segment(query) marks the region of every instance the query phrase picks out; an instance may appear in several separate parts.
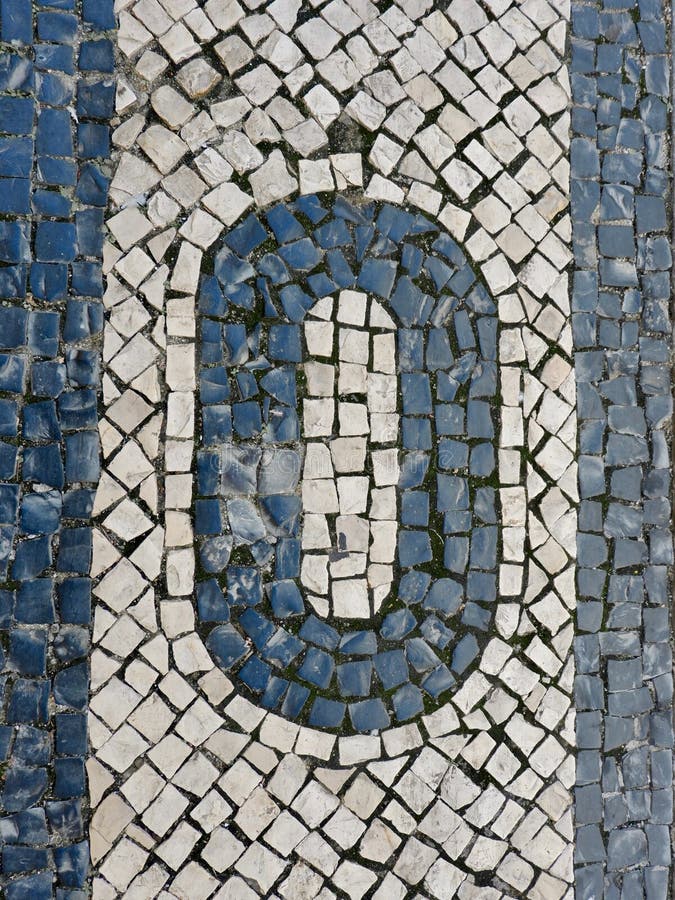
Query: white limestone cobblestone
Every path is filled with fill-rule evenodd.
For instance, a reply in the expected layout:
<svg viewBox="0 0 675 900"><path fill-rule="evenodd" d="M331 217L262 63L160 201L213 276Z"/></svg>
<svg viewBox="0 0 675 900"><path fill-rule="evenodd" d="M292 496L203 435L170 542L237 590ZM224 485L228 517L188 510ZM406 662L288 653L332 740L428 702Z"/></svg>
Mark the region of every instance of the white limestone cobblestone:
<svg viewBox="0 0 675 900"><path fill-rule="evenodd" d="M103 859L93 897L136 896L335 896L361 897L376 883L383 862L391 871L376 894L496 897L536 887L542 896L565 896L569 874L563 818L570 803L564 792L526 839L518 818L564 765L570 749L542 732L526 762L517 755L535 720L554 730L569 706L568 685L552 697L541 680L553 678L568 658L569 641L551 645L569 621L569 592L551 580L570 570L569 536L574 514L574 434L563 430L574 402L568 359L571 344L564 286L568 236L559 221L566 202L565 173L558 170L562 192L551 183L552 164L563 154L567 82L559 60L561 12L543 3L526 15L512 6L453 0L445 14L423 2L403 2L380 15L375 4L333 1L294 28L300 4L283 0L267 5L210 0L202 10L190 2L141 2L120 12L119 47L153 89L150 102L163 123L143 128L147 102L133 75L117 106L125 118L114 135L121 152L112 186L113 202L132 204L110 218L109 284L107 471L96 501L103 513L96 597L116 614L134 604L116 631L111 621L98 637L101 689L91 701L100 797L95 814L96 859ZM526 599L499 603L496 638L485 647L480 676L467 679L448 705L415 725L381 736L335 737L290 725L248 705L230 703L233 685L211 665L192 628L185 600L194 586L185 514L192 502L194 319L189 316L202 253L247 210L301 193L360 186L365 180L368 196L415 204L441 220L459 242L472 233L472 249L511 334L500 347L500 365L524 370L526 382L505 392L501 421L500 477L507 552L500 578L504 596ZM154 704L152 746L104 691L123 682L116 673L138 648L153 678L172 672L181 682L164 682L166 719ZM166 527L168 593L158 620L139 604L152 584L161 591L156 553L123 557L113 548L155 532L160 547ZM319 559L325 504L350 517L359 489L341 475L305 522L305 539ZM354 152L333 152L326 130L347 115L376 136L368 160ZM393 380L342 415L346 441L370 432L369 413L388 413ZM221 73L199 57L201 44L218 39L217 54L241 93L198 113ZM314 370L317 435L332 417L337 377L361 378L347 371ZM337 445L327 476L359 470L349 459L355 445ZM133 800L133 773L117 792L115 783L137 759L144 767L144 799ZM332 356L331 314L313 339L316 355ZM168 303L151 282L158 277L188 298L183 308ZM470 777L473 768L495 780L481 806ZM222 774L217 781L184 774L192 758ZM496 870L502 888L477 887L473 872ZM507 642L539 630L545 639L527 640L508 663ZM382 373L391 372L394 341L378 344ZM181 68L175 84L160 85L166 56ZM162 448L168 473L163 486L150 487ZM504 726L511 743L497 746L488 735L493 723ZM453 808L463 813L440 842L433 821L452 823ZM523 93L503 110L497 104L513 83ZM363 326L355 309L336 319L352 329ZM160 265L173 241L179 241L178 264ZM474 191L488 179L493 189L487 199L473 204ZM126 668L124 694L142 696ZM283 83L289 90L289 109L274 103ZM540 123L542 114L564 123L549 133ZM524 527L534 538L533 554L523 552ZM396 509L381 495L383 525ZM303 157L295 168L287 162L288 144ZM266 159L259 147L265 140L279 146ZM534 465L513 451L526 443ZM383 537L382 554L389 563L391 536ZM360 854L361 862L342 859L347 847ZM160 232L178 218L181 232ZM254 753L251 734L259 734L260 751ZM207 110L209 120L187 130ZM147 200L147 217L133 203ZM286 854L303 861L286 867ZM152 497L164 496L164 513ZM342 364L365 365L359 356ZM138 487L139 500L124 496Z"/></svg>

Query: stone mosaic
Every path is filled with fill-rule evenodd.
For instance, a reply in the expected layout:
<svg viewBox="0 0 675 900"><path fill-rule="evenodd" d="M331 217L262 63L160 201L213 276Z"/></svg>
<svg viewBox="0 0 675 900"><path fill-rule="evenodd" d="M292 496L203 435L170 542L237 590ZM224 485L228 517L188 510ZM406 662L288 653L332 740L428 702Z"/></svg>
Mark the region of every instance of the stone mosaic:
<svg viewBox="0 0 675 900"><path fill-rule="evenodd" d="M0 726L0 892L10 900L328 898L668 898L672 814L672 688L670 643L670 279L669 14L658 1L432 0L0 0L0 613L3 710Z"/></svg>
<svg viewBox="0 0 675 900"><path fill-rule="evenodd" d="M202 437L197 457L196 536L203 536L198 559L204 572L224 575L197 582L199 619L210 628L205 644L224 671L234 671L265 707L318 727L341 728L347 712L353 729L366 732L428 712L472 668L492 622L497 580L496 433L490 404L497 392L497 309L454 240L424 217L386 205L356 206L340 197L330 211L313 194L267 212L268 231L254 213L229 232L200 288Z"/></svg>
<svg viewBox="0 0 675 900"><path fill-rule="evenodd" d="M672 667L669 613L672 556L669 429L672 415L670 298L671 294L670 159L670 58L664 6L658 2L637 2L599 9L596 5L578 6L573 17L571 73L574 100L571 192L575 255L573 321L578 389L580 513L578 543L579 634L575 641L578 757L576 797L576 882L580 897L669 897L672 811Z"/></svg>
<svg viewBox="0 0 675 900"><path fill-rule="evenodd" d="M0 893L9 900L84 897L89 863L85 766L87 750L88 661L91 616L92 506L100 472L97 395L100 378L100 338L103 327L102 278L103 219L107 198L106 160L110 151L110 118L114 112L113 43L101 33L115 24L111 5L104 3L46 3L34 16L31 2L0 3L0 333L0 599L2 722L0 729L2 772L0 827L1 844Z"/></svg>
<svg viewBox="0 0 675 900"><path fill-rule="evenodd" d="M103 390L106 414L100 423L105 466L95 501L95 649L90 704L93 896L565 896L571 892L572 659L576 485L574 391L566 268L571 258L567 209L568 72L561 60L566 32L564 8L450 3L445 11L414 2L381 11L373 4L128 3L120 13L115 167L104 265L107 278ZM331 672L332 690L302 678L323 677L343 659L299 631L367 632L382 628L390 601L386 586L415 570L414 553L401 563L399 536L431 541L433 575L465 588L446 652L419 633L456 682L437 701L422 688L423 709L409 687L398 719L393 700L399 685L385 687L373 663L370 699L391 703L380 722L310 720L316 699L358 705L341 695L371 662L355 642L345 679ZM310 512L327 498L290 458L289 523L298 509L297 534L280 534L258 494L263 452L283 449L314 456L330 478L373 477L398 505L379 546L366 541L352 579L365 573L365 591L321 593L322 563L331 547L302 547L322 516L338 550L337 509ZM442 509L436 534L382 465L343 475L334 464L335 441L365 437L367 455L390 449L387 466L423 456L426 422L451 454L444 490L462 490L465 478L473 505ZM443 328L454 357L465 361L472 341L486 363L494 363L495 401L470 396L471 380L452 397L435 395L451 368L374 369L376 339L393 332L394 362L426 339L427 353L444 353ZM227 667L248 623L267 618L286 640L306 643L295 667L276 666L247 638L247 658ZM401 387L395 410L368 409L368 386L374 375L394 375ZM321 433L341 400L361 407L361 433ZM397 678L395 665L419 688L424 673L409 663L404 630L383 677ZM477 435L441 433L455 421L449 410L428 415L432 404L458 407ZM416 286L429 297L429 323L404 320ZM464 575L474 529L485 532L484 561ZM430 470L417 493L429 493L429 514L438 515L437 475ZM394 287L377 295L376 269L407 286L393 306ZM405 257L386 220L412 223ZM297 407L276 372L294 366ZM340 360L340 328L364 336L344 343ZM494 498L496 518L474 491ZM487 391L490 365L473 390ZM245 609L234 598L264 599ZM370 321L373 308L393 319Z"/></svg>

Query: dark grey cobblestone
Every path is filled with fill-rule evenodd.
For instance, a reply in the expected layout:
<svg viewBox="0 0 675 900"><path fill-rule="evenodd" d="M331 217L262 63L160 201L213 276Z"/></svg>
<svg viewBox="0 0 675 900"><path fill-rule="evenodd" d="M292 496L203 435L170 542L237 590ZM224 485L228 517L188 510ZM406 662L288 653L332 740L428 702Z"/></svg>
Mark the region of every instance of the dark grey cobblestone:
<svg viewBox="0 0 675 900"><path fill-rule="evenodd" d="M87 750L88 662L91 608L89 575L92 555L91 510L100 471L97 392L100 375L99 337L103 327L102 272L103 213L107 200L107 179L103 172L109 152L109 125L115 95L112 43L99 31L112 27L112 0L41 0L0 0L0 849L0 895L8 900L84 900L89 860L85 766Z"/></svg>
<svg viewBox="0 0 675 900"><path fill-rule="evenodd" d="M578 386L580 510L578 544L579 602L575 651L578 754L576 802L576 898L667 898L668 894L672 811L672 686L669 611L672 556L669 430L672 411L670 365L670 155L669 136L670 62L666 24L670 12L657 0L578 4L572 5L571 76L573 94L571 191L575 266L572 309Z"/></svg>

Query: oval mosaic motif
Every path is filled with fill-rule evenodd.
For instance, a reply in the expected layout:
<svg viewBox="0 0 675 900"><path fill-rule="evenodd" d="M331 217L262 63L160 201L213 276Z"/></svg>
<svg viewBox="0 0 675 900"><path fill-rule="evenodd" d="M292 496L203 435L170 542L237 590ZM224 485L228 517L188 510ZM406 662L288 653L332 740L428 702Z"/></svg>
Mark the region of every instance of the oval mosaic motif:
<svg viewBox="0 0 675 900"><path fill-rule="evenodd" d="M248 218L225 237L200 288L201 367L200 378L201 444L198 454L195 523L202 574L197 587L198 614L206 644L215 660L256 703L314 727L370 731L411 719L440 705L478 660L489 633L497 589L496 432L496 307L455 242L428 219L388 204L356 203L339 197L330 209L311 195Z"/></svg>

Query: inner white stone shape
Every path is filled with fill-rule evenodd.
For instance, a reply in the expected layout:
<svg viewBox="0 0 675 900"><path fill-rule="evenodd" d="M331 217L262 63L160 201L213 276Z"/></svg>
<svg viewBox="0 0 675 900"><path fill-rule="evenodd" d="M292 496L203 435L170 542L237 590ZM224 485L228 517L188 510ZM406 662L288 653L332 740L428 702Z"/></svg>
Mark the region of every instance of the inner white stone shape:
<svg viewBox="0 0 675 900"><path fill-rule="evenodd" d="M368 619L376 614L391 590L398 532L397 487L399 476L398 446L400 417L397 411L398 386L394 321L375 298L353 290L342 290L337 297L323 297L312 307L303 326L309 356L304 365L306 387L302 411L305 452L302 486L303 513L301 581L306 591L306 598L319 616L346 619Z"/></svg>

